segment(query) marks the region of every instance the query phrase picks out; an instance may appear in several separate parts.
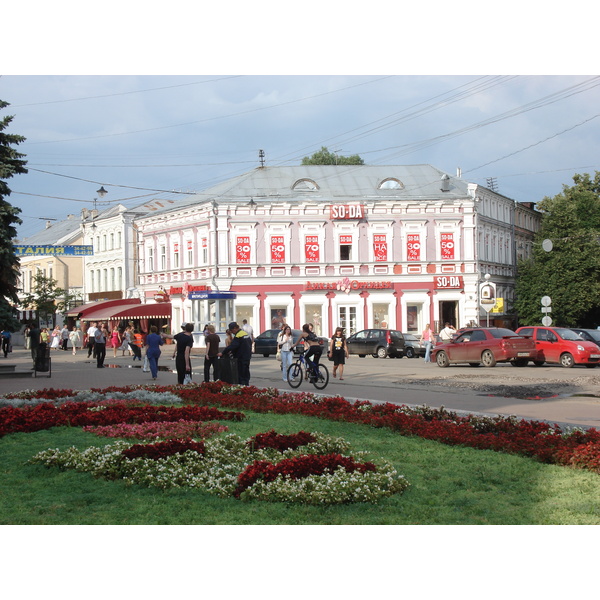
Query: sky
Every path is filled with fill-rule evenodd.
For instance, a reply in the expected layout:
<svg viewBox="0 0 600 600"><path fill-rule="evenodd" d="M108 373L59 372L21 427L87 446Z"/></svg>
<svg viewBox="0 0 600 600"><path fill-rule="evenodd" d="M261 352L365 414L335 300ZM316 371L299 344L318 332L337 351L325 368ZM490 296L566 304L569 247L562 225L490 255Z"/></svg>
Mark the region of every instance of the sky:
<svg viewBox="0 0 600 600"><path fill-rule="evenodd" d="M77 44L61 47L57 35L41 54L6 62L0 81L0 99L10 103L0 114L14 116L7 131L27 138L17 149L25 154L29 173L9 179L10 202L22 210L18 234L21 241L45 227L46 220L60 220L95 205L101 209L117 202L129 207L157 198L176 200L259 166L259 150L264 150L266 166L296 165L323 146L342 155L359 154L368 165L428 164L469 181L492 187L516 201L538 202L545 196L555 196L578 173L600 169L600 77L587 70L584 60L574 74L546 50L551 66L539 59L539 45L529 31L529 51L510 56L507 46L488 60L478 62L475 39L494 49L494 36L484 37L471 31L460 53L452 54L459 41L432 56L420 51L410 63L401 60L411 41L387 46L388 53L379 55L361 39L357 60L347 54L348 38L319 40L317 51L312 43L302 47L292 28L286 48L292 59L288 62L273 43L252 35L252 29L231 27L232 31L245 32L234 56L222 52L232 36L207 39L206 24L199 42L214 53L209 60L198 60L194 52L168 64L176 72L161 71L165 44L177 44L178 36L149 45L146 39L131 59L135 36L124 49L113 36L124 28L110 21L111 36L92 34L108 30L100 18L92 27L83 53L92 60L81 62ZM440 21L437 27L470 32L469 20ZM327 48L335 47L340 61L328 60ZM390 44L386 36L379 39L376 31L372 45ZM76 41L82 41L80 28L69 30ZM109 192L102 200L95 192L102 186ZM369 16L364 19L365 30L371 30Z"/></svg>
<svg viewBox="0 0 600 600"><path fill-rule="evenodd" d="M100 6L68 0L52 3L33 1L3 6L0 63L0 99L10 103L0 116L15 115L7 131L28 138L17 149L25 154L30 173L9 178L10 202L22 210L21 240L44 228L47 219L63 219L93 205L100 186L109 191L103 202L134 206L154 198L177 199L259 166L258 150L264 150L267 166L296 165L323 145L344 155L358 154L370 165L430 164L454 176L460 167L463 179L484 185L492 178L498 191L514 200L537 202L571 184L573 174L600 170L600 83L597 60L597 5L579 0L554 5L510 0L494 4L473 1L409 3L372 0L368 3L306 0L300 3L230 1L222 3L104 1ZM287 551L266 554L272 570L287 573L286 563L309 555L314 563L334 565L340 576L318 582L303 572L306 583L298 588L352 598L420 584L434 564L439 577L427 586L447 585L468 556L469 580L474 591L489 583L489 564L510 566L509 586L517 579L521 591L547 580L553 591L571 589L570 565L582 574L581 555L561 557L566 578L547 577L546 547L551 553L566 531L546 530L553 543L539 543L541 530L518 529L528 542L520 546L514 529L440 528L360 528L312 528L251 528L236 529L235 544L218 529L203 529L191 554L170 551L186 541L186 530L162 529L160 562L176 556L178 573L197 571L197 553L205 546L215 559L227 552L228 561L209 560L214 571L229 577L232 562L241 581L262 572L261 552L248 555L247 549L276 544ZM17 557L33 544L40 552L57 550L55 531L19 528L6 546ZM131 544L114 545L115 529L101 528L107 544L98 543L100 559L110 554L113 564L131 564ZM86 547L86 565L92 555L88 528L71 528L64 548ZM170 578L165 582L151 580L152 589L172 593L185 584ZM378 573L365 579L341 576L359 560L364 573ZM153 553L155 529L138 528L135 536L147 535ZM145 581L123 577L122 585L135 582L136 592ZM522 560L506 562L523 548ZM245 598L254 598L255 589L244 589ZM55 576L51 563L44 585ZM136 556L145 544L134 544ZM486 553L469 551L486 546Z"/></svg>

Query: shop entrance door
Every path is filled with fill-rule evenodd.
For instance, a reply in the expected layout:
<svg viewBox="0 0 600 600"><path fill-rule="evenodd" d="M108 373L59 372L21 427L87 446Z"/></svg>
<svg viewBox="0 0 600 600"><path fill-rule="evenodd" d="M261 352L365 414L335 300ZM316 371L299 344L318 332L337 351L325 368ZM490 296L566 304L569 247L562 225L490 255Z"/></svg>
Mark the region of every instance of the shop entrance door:
<svg viewBox="0 0 600 600"><path fill-rule="evenodd" d="M439 326L440 330L444 327L446 322L453 326L457 329L459 328L458 309L458 301L440 301L439 306L439 311L440 319Z"/></svg>

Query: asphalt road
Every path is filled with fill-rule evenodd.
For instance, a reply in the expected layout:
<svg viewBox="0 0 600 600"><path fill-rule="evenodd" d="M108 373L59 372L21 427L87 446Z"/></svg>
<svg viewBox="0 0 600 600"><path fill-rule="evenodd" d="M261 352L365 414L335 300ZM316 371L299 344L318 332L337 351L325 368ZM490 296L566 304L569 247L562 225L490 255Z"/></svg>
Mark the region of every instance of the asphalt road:
<svg viewBox="0 0 600 600"><path fill-rule="evenodd" d="M328 387L319 393L309 382L303 382L298 390L372 401L438 407L461 411L489 414L515 415L520 417L588 427L600 427L600 368L575 367L571 369L553 366L515 368L510 365L500 364L492 368L461 366L453 366L443 369L432 363L424 363L423 359L380 359L351 356L347 362L343 381L331 378ZM16 378L0 378L0 395L27 389L61 388L78 389L101 388L113 385L120 386L143 383L151 384L150 374L141 372L141 364L118 352L116 359L108 348L104 369L97 369L95 362L80 350L76 355L58 350L52 352L51 377L46 373L30 374L31 360L29 352L17 347L8 358L0 357L0 364L15 364L23 376ZM290 392L289 386L281 380L280 364L272 357L254 356L251 365L251 383L259 387L276 387ZM159 364L161 369L157 383L176 384L171 346L165 346ZM203 381L203 359L198 353L193 356L194 381ZM333 364L324 360L330 371Z"/></svg>

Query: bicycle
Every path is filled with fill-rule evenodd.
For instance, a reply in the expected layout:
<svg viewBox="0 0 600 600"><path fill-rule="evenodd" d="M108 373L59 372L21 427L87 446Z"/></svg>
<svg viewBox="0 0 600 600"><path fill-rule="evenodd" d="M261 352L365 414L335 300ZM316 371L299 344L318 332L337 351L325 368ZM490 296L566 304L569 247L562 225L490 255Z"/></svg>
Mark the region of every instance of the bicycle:
<svg viewBox="0 0 600 600"><path fill-rule="evenodd" d="M312 368L308 363L302 352L298 356L295 362L290 365L287 372L287 380L289 385L294 389L299 387L304 377L305 373L308 375L310 383L314 385L316 389L321 390L327 386L329 381L329 373L327 367L322 364L315 365Z"/></svg>

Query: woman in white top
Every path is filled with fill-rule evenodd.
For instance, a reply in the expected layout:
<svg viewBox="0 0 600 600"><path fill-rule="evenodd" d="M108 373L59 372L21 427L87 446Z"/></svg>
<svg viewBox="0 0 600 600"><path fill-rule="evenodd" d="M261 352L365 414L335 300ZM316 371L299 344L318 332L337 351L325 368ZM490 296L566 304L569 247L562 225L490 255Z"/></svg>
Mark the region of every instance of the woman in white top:
<svg viewBox="0 0 600 600"><path fill-rule="evenodd" d="M81 347L81 331L75 325L72 330L69 334L69 339L72 345L72 354L75 355L77 347Z"/></svg>
<svg viewBox="0 0 600 600"><path fill-rule="evenodd" d="M51 335L51 348L54 349L59 349L61 340L61 330L60 330L57 325L52 332Z"/></svg>
<svg viewBox="0 0 600 600"><path fill-rule="evenodd" d="M286 325L278 335L277 340L278 348L281 354L282 374L282 379L287 382L287 374L289 366L291 366L293 354L293 336L291 327Z"/></svg>

